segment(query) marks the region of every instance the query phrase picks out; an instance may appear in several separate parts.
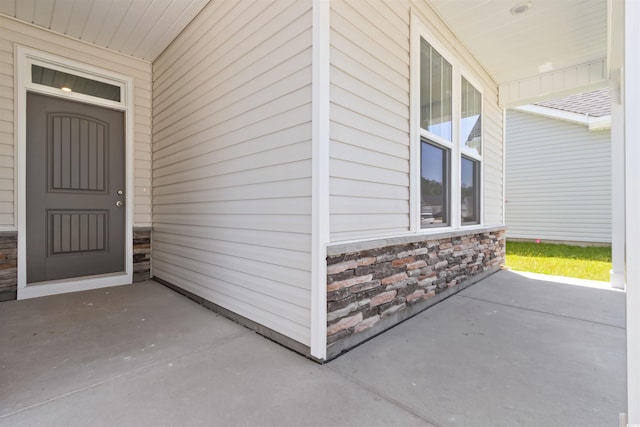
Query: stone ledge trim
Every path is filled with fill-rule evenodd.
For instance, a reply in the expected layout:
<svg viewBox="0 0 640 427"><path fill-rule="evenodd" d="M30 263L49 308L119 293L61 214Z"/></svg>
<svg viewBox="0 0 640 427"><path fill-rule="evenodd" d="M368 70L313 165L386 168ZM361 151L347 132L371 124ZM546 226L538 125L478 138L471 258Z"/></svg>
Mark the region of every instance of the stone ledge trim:
<svg viewBox="0 0 640 427"><path fill-rule="evenodd" d="M431 232L427 233L423 232L410 234L402 236L342 243L331 244L327 246L327 256L335 256L347 253L359 252L393 246L409 244L411 243L428 242L464 236L487 233L497 232L506 230L506 226L501 225L499 226L484 226L464 228L457 230L453 230L441 232Z"/></svg>

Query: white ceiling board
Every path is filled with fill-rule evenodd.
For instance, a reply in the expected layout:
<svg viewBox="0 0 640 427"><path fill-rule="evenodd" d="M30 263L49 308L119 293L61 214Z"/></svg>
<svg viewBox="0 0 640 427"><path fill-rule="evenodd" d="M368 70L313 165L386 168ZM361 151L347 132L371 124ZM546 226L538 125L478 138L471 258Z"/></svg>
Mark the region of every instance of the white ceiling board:
<svg viewBox="0 0 640 427"><path fill-rule="evenodd" d="M154 61L210 0L0 0L0 13L91 43L148 61Z"/></svg>
<svg viewBox="0 0 640 427"><path fill-rule="evenodd" d="M529 0L532 6L529 11L521 15L511 15L510 9L524 0L424 0L429 2L462 42L499 84L528 79L546 73L577 66L604 58L607 54L607 0ZM200 11L210 0L0 0L0 12L75 38L152 62Z"/></svg>
<svg viewBox="0 0 640 427"><path fill-rule="evenodd" d="M521 0L429 0L434 9L450 27L459 39L473 54L499 84L529 78L552 71L575 66L607 57L607 0L530 0L531 7L525 14L515 15L510 14L511 8L525 2Z"/></svg>

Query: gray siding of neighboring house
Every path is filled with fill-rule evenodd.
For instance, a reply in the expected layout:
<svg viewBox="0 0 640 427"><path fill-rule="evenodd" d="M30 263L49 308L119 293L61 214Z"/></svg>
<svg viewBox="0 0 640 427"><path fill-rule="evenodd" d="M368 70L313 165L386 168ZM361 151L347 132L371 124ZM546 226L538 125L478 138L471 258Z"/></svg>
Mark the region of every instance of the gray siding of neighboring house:
<svg viewBox="0 0 640 427"><path fill-rule="evenodd" d="M456 53L467 70L471 70L483 84L484 167L483 196L485 226L503 224L502 192L503 188L502 163L502 113L497 103L497 86L458 43L455 37L425 2L395 1L378 1L356 2L338 0L331 2L330 62L331 94L330 117L330 220L332 242L363 238L375 238L405 233L410 230L410 163L409 90L410 70L409 63L410 17L412 8L447 48Z"/></svg>
<svg viewBox="0 0 640 427"><path fill-rule="evenodd" d="M153 123L154 133L153 156L153 275L308 346L310 342L311 158L311 92L312 3L297 0L270 2L244 2L221 0L210 3L153 64Z"/></svg>
<svg viewBox="0 0 640 427"><path fill-rule="evenodd" d="M611 157L610 130L590 132L586 126L509 109L507 116L506 151L506 220L508 238L535 239L572 242L611 243Z"/></svg>

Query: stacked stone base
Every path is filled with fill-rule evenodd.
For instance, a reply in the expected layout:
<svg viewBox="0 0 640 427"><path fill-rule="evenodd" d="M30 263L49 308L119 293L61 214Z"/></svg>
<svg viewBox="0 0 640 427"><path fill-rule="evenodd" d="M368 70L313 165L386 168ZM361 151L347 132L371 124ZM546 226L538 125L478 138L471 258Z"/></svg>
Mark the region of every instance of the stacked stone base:
<svg viewBox="0 0 640 427"><path fill-rule="evenodd" d="M16 300L17 296L17 232L0 232L0 301Z"/></svg>
<svg viewBox="0 0 640 427"><path fill-rule="evenodd" d="M329 359L425 309L452 294L498 270L504 262L505 248L504 228L493 228L470 232L459 231L432 236L424 235L351 245L329 247L327 261L327 353Z"/></svg>
<svg viewBox="0 0 640 427"><path fill-rule="evenodd" d="M147 228L134 228L133 233L133 283L148 280L150 279L151 243L151 227Z"/></svg>

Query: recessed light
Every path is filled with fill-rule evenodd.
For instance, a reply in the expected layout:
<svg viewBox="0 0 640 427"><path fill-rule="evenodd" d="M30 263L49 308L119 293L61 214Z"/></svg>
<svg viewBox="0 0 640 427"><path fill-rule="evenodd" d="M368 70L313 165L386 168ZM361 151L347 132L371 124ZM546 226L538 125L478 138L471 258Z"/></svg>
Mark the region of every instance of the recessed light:
<svg viewBox="0 0 640 427"><path fill-rule="evenodd" d="M510 9L510 13L513 15L520 15L526 12L531 8L532 4L531 2L524 2L516 5Z"/></svg>
<svg viewBox="0 0 640 427"><path fill-rule="evenodd" d="M68 87L64 86L60 88L62 89L61 90L64 92L72 92L72 89Z"/></svg>

